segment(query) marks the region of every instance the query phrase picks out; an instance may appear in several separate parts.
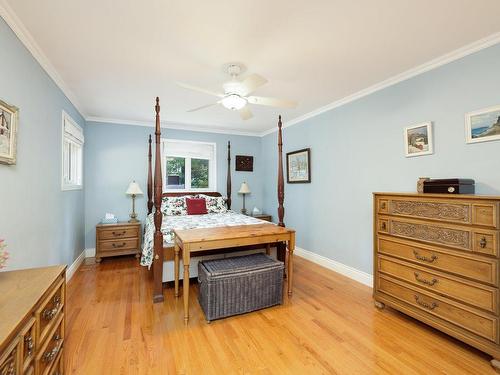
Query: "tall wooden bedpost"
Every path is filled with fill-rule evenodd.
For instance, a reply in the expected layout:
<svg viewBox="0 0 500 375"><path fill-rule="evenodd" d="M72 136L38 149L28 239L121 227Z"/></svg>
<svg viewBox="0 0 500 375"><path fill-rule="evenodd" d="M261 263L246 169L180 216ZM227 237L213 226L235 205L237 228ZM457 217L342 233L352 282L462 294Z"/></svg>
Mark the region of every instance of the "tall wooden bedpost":
<svg viewBox="0 0 500 375"><path fill-rule="evenodd" d="M278 197L278 225L282 227L286 227L283 221L284 217L284 185L283 168L282 145L283 147L282 136L282 125L281 116L280 114L278 124L278 185L277 189Z"/></svg>
<svg viewBox="0 0 500 375"><path fill-rule="evenodd" d="M152 149L151 142L152 144L152 139L151 135L149 135L148 146L148 171L147 184L148 202L147 200L148 215L152 213L153 203L153 198L152 177Z"/></svg>
<svg viewBox="0 0 500 375"><path fill-rule="evenodd" d="M226 201L228 209L231 209L231 187L232 189L231 182L231 159L230 150L231 146L230 145L230 141L228 141L227 152L227 160L228 164L227 175L227 201Z"/></svg>
<svg viewBox="0 0 500 375"><path fill-rule="evenodd" d="M161 135L160 120L160 111L159 98L157 97L155 106L156 118L155 141L155 161L154 184L154 208L155 206L154 219L155 228L154 237L154 249L153 272L154 277L153 296L153 302L155 303L164 301L162 280L163 264L164 259L163 252L163 235L161 230L162 224L162 214L161 210L162 196L162 184L161 161L161 152L160 139Z"/></svg>

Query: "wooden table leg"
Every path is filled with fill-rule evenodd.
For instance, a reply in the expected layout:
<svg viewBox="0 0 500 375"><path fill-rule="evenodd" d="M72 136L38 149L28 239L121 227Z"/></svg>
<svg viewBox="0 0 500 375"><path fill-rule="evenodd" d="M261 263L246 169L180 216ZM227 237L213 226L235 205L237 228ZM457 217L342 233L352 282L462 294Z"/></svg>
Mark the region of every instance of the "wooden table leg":
<svg viewBox="0 0 500 375"><path fill-rule="evenodd" d="M295 247L295 233L292 233L289 241L288 242L288 272L287 276L288 286L288 295L291 296L292 294L292 289L293 267L293 255Z"/></svg>
<svg viewBox="0 0 500 375"><path fill-rule="evenodd" d="M271 251L271 244L268 243L266 246L266 254L269 255L270 255Z"/></svg>
<svg viewBox="0 0 500 375"><path fill-rule="evenodd" d="M174 274L175 276L174 281L175 289L174 296L177 297L179 296L179 281L180 261L179 257L180 249L180 248L177 242L175 243L174 252L175 256L174 257Z"/></svg>
<svg viewBox="0 0 500 375"><path fill-rule="evenodd" d="M183 260L184 266L183 283L184 315L184 319L186 325L189 319L189 275L190 255L190 251L188 246L184 244L183 247Z"/></svg>

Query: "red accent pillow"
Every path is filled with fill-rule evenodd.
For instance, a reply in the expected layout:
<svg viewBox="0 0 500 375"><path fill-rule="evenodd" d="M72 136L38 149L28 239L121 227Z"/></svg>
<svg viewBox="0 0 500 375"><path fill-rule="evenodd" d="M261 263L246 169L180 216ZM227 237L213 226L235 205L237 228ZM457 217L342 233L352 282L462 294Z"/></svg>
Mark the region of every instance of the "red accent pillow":
<svg viewBox="0 0 500 375"><path fill-rule="evenodd" d="M186 198L187 214L190 215L196 215L207 214L206 200L202 198Z"/></svg>

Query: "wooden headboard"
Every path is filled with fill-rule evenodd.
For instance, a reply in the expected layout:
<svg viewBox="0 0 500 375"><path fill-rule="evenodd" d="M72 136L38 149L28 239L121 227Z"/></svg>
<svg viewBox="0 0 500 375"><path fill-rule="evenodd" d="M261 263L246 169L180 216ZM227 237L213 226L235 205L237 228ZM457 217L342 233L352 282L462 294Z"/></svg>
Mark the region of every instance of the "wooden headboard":
<svg viewBox="0 0 500 375"><path fill-rule="evenodd" d="M203 194L208 196L217 197L222 197L222 194L218 192L166 192L162 194L162 197L168 197L187 196L185 195L193 196L199 194Z"/></svg>
<svg viewBox="0 0 500 375"><path fill-rule="evenodd" d="M149 136L148 161L148 176L147 181L148 203L147 201L148 214L152 214L154 196L153 192L152 154L151 136ZM230 141L228 141L227 150L227 172L226 189L227 191L226 202L228 209L231 209L231 202L232 204L231 195L231 162ZM218 192L187 192L181 191L179 192L165 192L161 194L162 198L165 197L172 197L190 195L203 194L208 196L219 197L224 196ZM157 149L159 150L158 144Z"/></svg>

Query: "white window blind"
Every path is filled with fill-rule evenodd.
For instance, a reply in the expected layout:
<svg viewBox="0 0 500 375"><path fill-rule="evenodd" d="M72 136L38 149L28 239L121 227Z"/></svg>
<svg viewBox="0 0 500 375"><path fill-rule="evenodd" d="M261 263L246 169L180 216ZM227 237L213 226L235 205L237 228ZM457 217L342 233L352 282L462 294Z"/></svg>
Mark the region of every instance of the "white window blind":
<svg viewBox="0 0 500 375"><path fill-rule="evenodd" d="M81 189L83 185L83 151L84 139L83 130L67 113L63 112L63 119L62 123L63 127L62 156L62 190L72 190Z"/></svg>

